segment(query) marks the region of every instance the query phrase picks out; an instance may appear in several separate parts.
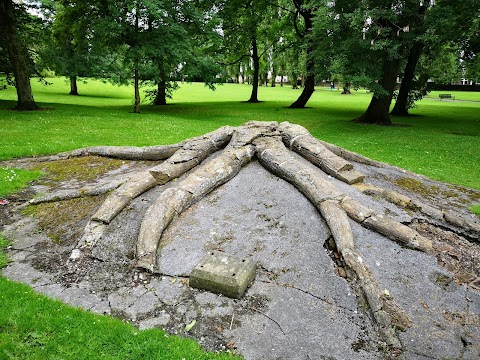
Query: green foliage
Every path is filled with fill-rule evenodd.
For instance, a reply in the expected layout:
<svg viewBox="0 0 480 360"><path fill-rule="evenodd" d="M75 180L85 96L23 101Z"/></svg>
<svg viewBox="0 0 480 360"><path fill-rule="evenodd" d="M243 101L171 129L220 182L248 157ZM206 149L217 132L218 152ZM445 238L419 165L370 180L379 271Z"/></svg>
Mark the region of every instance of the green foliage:
<svg viewBox="0 0 480 360"><path fill-rule="evenodd" d="M63 0L59 1L43 0L41 9L43 16L47 19L46 38L42 45L38 62L45 68L52 70L58 75L69 77L106 77L110 74L118 72L117 63L112 61L113 53L108 53L96 33L95 25L101 15L95 5L93 1L77 1Z"/></svg>
<svg viewBox="0 0 480 360"><path fill-rule="evenodd" d="M35 5L24 2L13 2L14 8L14 13L16 29L19 35L20 44L27 50L26 55L30 74L40 75L42 70L41 64L38 63L39 51L44 42L45 38L44 24L40 18L31 14L28 9L35 8ZM16 86L12 76L13 70L7 50L5 40L3 36L6 30L0 25L0 73L4 73L8 76L0 78L0 90L4 89L8 86Z"/></svg>

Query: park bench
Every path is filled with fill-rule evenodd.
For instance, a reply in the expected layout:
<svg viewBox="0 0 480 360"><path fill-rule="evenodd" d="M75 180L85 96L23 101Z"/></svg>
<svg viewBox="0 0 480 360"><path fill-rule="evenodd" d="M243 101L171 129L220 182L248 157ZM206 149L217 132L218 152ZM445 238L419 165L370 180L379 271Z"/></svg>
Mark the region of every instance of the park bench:
<svg viewBox="0 0 480 360"><path fill-rule="evenodd" d="M452 99L454 102L455 97L450 94L439 94L439 96L440 100L445 99Z"/></svg>

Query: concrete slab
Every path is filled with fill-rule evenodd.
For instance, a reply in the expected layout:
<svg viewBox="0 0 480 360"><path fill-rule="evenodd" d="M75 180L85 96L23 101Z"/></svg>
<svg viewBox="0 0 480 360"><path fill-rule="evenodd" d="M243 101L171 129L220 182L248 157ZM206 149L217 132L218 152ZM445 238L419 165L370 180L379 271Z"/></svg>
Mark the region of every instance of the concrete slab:
<svg viewBox="0 0 480 360"><path fill-rule="evenodd" d="M200 289L206 290L233 298L241 298L254 279L257 264L249 258L240 258L218 251L212 251L205 256L202 260L193 270L190 275L190 286Z"/></svg>

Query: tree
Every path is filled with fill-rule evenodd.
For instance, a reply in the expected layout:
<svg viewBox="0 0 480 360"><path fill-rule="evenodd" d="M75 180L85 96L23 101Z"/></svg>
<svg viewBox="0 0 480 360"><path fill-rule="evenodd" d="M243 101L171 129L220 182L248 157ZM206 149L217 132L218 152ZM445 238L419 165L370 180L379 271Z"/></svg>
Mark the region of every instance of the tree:
<svg viewBox="0 0 480 360"><path fill-rule="evenodd" d="M293 17L293 25L298 36L304 41L305 51L305 78L303 90L302 92L296 101L290 105L290 108L304 108L306 104L315 90L315 71L314 48L314 39L312 34L313 30L313 22L315 10L312 6L311 2L307 0L293 0L293 2L295 9ZM300 15L303 20L303 30L298 23L298 22Z"/></svg>
<svg viewBox="0 0 480 360"><path fill-rule="evenodd" d="M353 81L355 86L365 86L373 92L373 97L365 113L355 120L358 122L374 124L391 125L389 110L401 65L408 55L407 49L411 47L415 39L415 28L421 23L424 6L417 1L411 0L399 2L393 1L369 0L356 3L345 0L340 0L334 2L322 1L317 12L315 37L322 46L322 52L329 52L331 58L340 58L345 67L341 73Z"/></svg>
<svg viewBox="0 0 480 360"><path fill-rule="evenodd" d="M63 0L59 1L43 0L42 5L43 16L48 19L49 29L49 37L40 54L40 61L44 67L51 69L58 75L66 76L70 82L70 95L78 95L77 77L105 77L109 65L108 61L110 56L104 51L105 47L97 43L97 36L94 30L95 21L100 16L98 7L91 1L83 1Z"/></svg>
<svg viewBox="0 0 480 360"><path fill-rule="evenodd" d="M14 76L14 81L17 93L17 105L14 109L21 110L37 110L38 108L34 100L30 82L31 69L30 69L28 52L19 32L19 24L17 20L19 12L26 10L15 7L12 0L0 0L0 31L3 45L6 49L6 52L8 56Z"/></svg>
<svg viewBox="0 0 480 360"><path fill-rule="evenodd" d="M258 89L260 74L260 59L268 52L281 36L279 33L281 29L278 23L271 19L278 19L278 9L273 1L261 0L257 1L253 0L245 1L237 0L223 1L217 1L216 6L219 10L219 16L221 20L221 26L223 38L223 44L221 52L225 59L224 65L231 65L245 63L245 59L250 59L249 67L253 69L252 82L252 91L248 102L254 103L258 103Z"/></svg>
<svg viewBox="0 0 480 360"><path fill-rule="evenodd" d="M478 22L480 5L479 0L467 0L457 4L444 0L437 1L431 1L428 5L423 7L424 13L414 29L415 39L409 50L408 58L403 73L402 82L391 114L399 116L407 116L409 108L413 107L415 101L420 99L424 96L423 84L426 72L433 76L437 71L424 66L423 76L419 76L415 79L417 65L423 52L427 52L427 58L431 59L432 65L438 63L435 58L446 55L445 49L454 48L457 54L453 55L457 60L463 53L467 58L475 36L470 36L475 33L475 22ZM445 70L450 62L445 56ZM456 31L451 31L452 27Z"/></svg>

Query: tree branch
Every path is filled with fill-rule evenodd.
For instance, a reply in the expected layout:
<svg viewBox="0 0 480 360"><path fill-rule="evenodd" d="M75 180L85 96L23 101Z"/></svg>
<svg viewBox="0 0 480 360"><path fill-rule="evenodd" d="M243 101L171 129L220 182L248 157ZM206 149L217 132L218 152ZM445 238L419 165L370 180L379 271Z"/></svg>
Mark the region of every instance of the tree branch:
<svg viewBox="0 0 480 360"><path fill-rule="evenodd" d="M300 31L298 27L297 21L299 13L301 12L297 11L294 16L293 22L295 30L298 36L303 39L305 37L305 33Z"/></svg>
<svg viewBox="0 0 480 360"><path fill-rule="evenodd" d="M273 2L268 2L268 5L270 5L274 7L276 7L285 11L292 14L295 14L295 12L290 9L289 9L278 4L272 3Z"/></svg>
<svg viewBox="0 0 480 360"><path fill-rule="evenodd" d="M240 56L240 58L233 62L227 63L221 62L217 62L217 64L224 66L229 66L237 64L241 62L244 58L249 57L250 57L250 54L244 54Z"/></svg>

